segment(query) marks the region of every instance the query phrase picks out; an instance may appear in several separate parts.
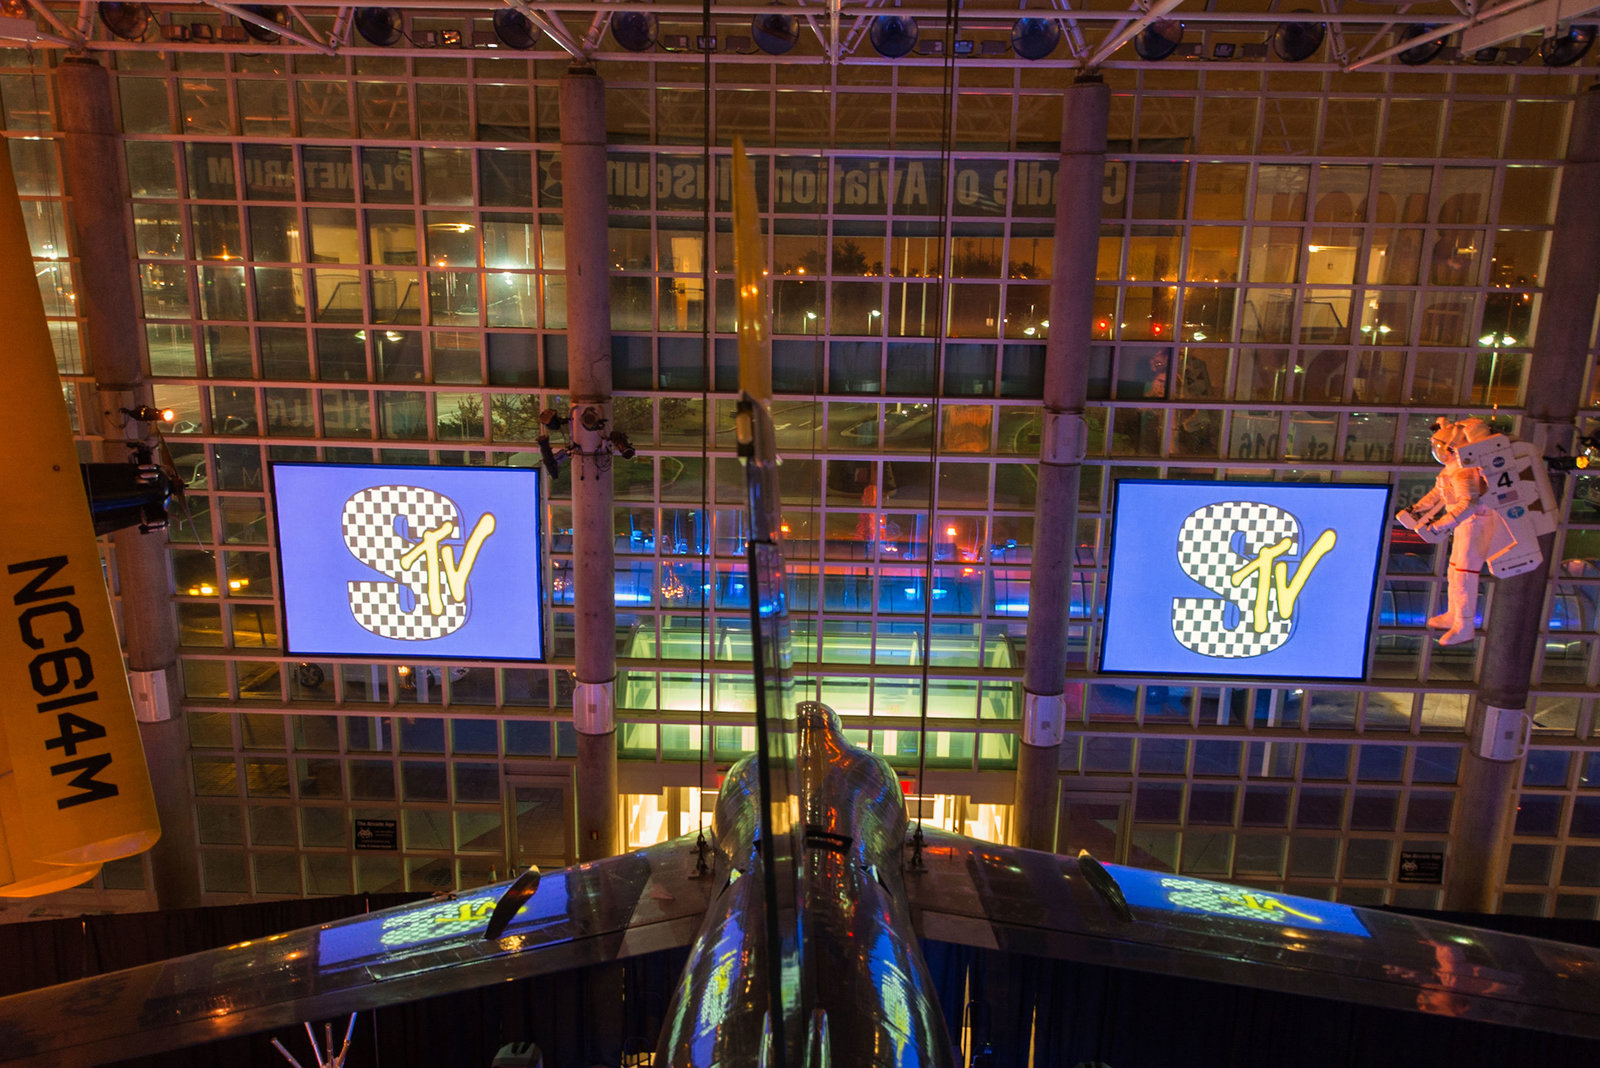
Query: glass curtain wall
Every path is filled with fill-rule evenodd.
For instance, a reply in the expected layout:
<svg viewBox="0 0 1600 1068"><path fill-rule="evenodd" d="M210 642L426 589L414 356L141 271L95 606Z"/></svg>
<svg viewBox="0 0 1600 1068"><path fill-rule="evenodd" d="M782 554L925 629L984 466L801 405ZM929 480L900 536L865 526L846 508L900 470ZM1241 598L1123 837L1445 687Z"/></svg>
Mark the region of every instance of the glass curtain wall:
<svg viewBox="0 0 1600 1068"><path fill-rule="evenodd" d="M171 545L205 885L217 898L472 885L503 874L570 767L571 517L566 477L551 492L552 662L542 665L303 662L283 652L266 465L276 459L472 465L536 463L537 412L566 406L565 288L554 59L234 56L126 52L115 59L149 370L188 497ZM616 419L639 453L615 462L620 743L628 791L661 798L647 814L701 810L675 793L700 758L720 769L751 747L740 480L730 432L735 380L727 149L736 133L753 149L771 244L774 380L800 681L909 777L925 757L929 791L987 806L1009 794L1027 613L1060 121L1059 72L957 64L949 99L937 64L716 65L709 107L698 65L606 63ZM1481 642L1440 650L1422 625L1442 596L1443 554L1395 536L1385 559L1366 684L1338 687L1095 678L1111 492L1118 477L1375 482L1413 500L1432 483L1427 426L1441 413L1518 429L1575 77L1548 71L1338 75L1264 64L1260 71L1112 70L1111 147L1102 188L1089 426L1072 592L1072 724L1062 752L1064 844L1117 859L1361 903L1437 904L1437 889L1403 881L1401 853L1444 851ZM1573 479L1535 681L1536 732L1501 900L1507 911L1594 917L1600 869L1600 769L1593 712L1600 517L1593 475ZM11 51L0 76L8 142L20 172L69 397L85 388L64 245L48 58ZM354 820L397 820L399 851L379 856L353 847ZM109 868L107 885L140 885L138 862ZM950 165L940 153L946 110L952 108Z"/></svg>

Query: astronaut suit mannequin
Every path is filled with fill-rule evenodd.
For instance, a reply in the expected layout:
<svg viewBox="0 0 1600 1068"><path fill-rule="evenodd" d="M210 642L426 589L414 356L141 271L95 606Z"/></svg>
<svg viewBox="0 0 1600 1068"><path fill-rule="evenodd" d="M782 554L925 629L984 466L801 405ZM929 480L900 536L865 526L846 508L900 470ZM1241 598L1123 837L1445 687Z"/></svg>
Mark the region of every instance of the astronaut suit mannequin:
<svg viewBox="0 0 1600 1068"><path fill-rule="evenodd" d="M1481 570L1484 566L1494 530L1495 515L1480 499L1487 489L1481 468L1463 466L1456 454L1458 447L1490 437L1492 430L1479 418L1468 418L1457 423L1439 419L1430 440L1433 455L1444 467L1435 480L1434 488L1406 512L1413 521L1438 513L1436 517L1421 524L1421 529L1441 539L1447 533L1451 536L1447 610L1426 620L1428 627L1446 631L1438 640L1441 647L1470 642L1475 636L1475 619Z"/></svg>

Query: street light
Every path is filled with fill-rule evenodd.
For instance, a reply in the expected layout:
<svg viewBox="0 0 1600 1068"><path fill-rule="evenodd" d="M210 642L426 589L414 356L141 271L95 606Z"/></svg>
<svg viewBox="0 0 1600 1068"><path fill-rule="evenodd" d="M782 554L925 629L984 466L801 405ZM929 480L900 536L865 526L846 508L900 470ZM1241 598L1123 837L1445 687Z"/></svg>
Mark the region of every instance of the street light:
<svg viewBox="0 0 1600 1068"><path fill-rule="evenodd" d="M1499 348L1503 346L1510 347L1516 344L1515 337L1502 333L1490 332L1479 338L1480 346L1491 347L1491 363L1483 400L1485 404L1490 402L1491 396L1497 372L1497 368Z"/></svg>

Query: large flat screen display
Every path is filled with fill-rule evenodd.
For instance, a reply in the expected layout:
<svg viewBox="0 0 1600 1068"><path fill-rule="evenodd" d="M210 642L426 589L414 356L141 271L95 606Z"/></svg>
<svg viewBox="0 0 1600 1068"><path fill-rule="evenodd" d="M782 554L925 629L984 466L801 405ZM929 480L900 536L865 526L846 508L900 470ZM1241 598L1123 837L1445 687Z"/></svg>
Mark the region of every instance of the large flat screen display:
<svg viewBox="0 0 1600 1068"><path fill-rule="evenodd" d="M291 654L372 656L393 659L445 658L537 660L543 658L540 473L526 468L457 468L275 463L272 470L287 649Z"/></svg>
<svg viewBox="0 0 1600 1068"><path fill-rule="evenodd" d="M1112 673L1355 679L1363 677L1378 562L1389 522L1388 486L1127 480L1117 483L1101 670Z"/></svg>

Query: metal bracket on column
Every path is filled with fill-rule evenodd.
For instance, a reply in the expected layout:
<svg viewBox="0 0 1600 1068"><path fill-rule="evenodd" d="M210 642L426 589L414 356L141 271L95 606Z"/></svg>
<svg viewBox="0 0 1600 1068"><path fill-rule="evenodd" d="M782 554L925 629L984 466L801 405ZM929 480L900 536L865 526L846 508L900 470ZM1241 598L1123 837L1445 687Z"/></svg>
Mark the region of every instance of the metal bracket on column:
<svg viewBox="0 0 1600 1068"><path fill-rule="evenodd" d="M1063 466L1081 464L1086 455L1088 430L1087 424L1081 412L1059 412L1048 410L1044 411L1042 427L1041 463Z"/></svg>
<svg viewBox="0 0 1600 1068"><path fill-rule="evenodd" d="M170 692L168 672L163 669L148 671L129 671L128 675L136 721L143 723L157 723L171 720L174 715Z"/></svg>
<svg viewBox="0 0 1600 1068"><path fill-rule="evenodd" d="M1061 694L1045 695L1024 692L1023 739L1025 744L1040 747L1058 746L1063 739L1066 708L1065 696Z"/></svg>
<svg viewBox="0 0 1600 1068"><path fill-rule="evenodd" d="M1543 456L1551 456L1557 454L1566 455L1573 449L1577 434L1576 428L1570 421L1553 423L1531 417L1524 418L1520 436L1535 446Z"/></svg>
<svg viewBox="0 0 1600 1068"><path fill-rule="evenodd" d="M615 729L614 702L614 681L599 683L586 683L581 681L576 683L573 698L574 726L578 733L589 735L602 735L610 733Z"/></svg>
<svg viewBox="0 0 1600 1068"><path fill-rule="evenodd" d="M1532 720L1523 709L1500 707L1482 703L1482 715L1478 733L1473 742L1475 755L1485 759L1502 762L1516 761L1526 755L1533 725Z"/></svg>

